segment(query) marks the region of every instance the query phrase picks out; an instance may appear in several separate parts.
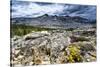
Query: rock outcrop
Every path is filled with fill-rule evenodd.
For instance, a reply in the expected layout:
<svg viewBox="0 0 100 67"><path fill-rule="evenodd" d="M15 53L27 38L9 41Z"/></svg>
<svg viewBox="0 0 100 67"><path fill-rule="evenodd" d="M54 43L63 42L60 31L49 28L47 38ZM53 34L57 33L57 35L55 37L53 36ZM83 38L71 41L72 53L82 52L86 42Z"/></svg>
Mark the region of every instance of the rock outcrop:
<svg viewBox="0 0 100 67"><path fill-rule="evenodd" d="M88 43L87 41L80 42L76 41L78 42L72 42L74 43L71 42L72 36L71 38L72 34L70 32L70 34L68 33L64 30L53 30L51 31L41 31L37 32L33 31L33 32L28 34L24 36L14 36L11 41L11 47L12 45L11 52L11 64L14 65L31 65L48 64L56 64L60 63L77 62L92 61L96 60L96 47L93 46L92 43ZM91 58L92 56L92 60ZM84 42L86 43L83 43ZM73 45L75 46L72 46Z"/></svg>

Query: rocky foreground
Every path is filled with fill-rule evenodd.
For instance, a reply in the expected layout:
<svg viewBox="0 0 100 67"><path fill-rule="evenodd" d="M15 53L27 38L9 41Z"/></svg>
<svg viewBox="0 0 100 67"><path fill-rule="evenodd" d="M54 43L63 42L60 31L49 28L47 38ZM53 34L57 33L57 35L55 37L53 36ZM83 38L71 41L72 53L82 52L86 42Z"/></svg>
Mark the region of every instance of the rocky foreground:
<svg viewBox="0 0 100 67"><path fill-rule="evenodd" d="M88 30L84 32L82 31L72 31L74 32L68 31L68 32L64 30L53 30L51 31L33 31L33 32L28 34L24 36L14 36L11 41L11 65L15 66L18 65L26 65L24 66L32 65L49 64L57 64L70 63L81 62L85 62L96 61L96 35L94 31L95 30L88 31Z"/></svg>

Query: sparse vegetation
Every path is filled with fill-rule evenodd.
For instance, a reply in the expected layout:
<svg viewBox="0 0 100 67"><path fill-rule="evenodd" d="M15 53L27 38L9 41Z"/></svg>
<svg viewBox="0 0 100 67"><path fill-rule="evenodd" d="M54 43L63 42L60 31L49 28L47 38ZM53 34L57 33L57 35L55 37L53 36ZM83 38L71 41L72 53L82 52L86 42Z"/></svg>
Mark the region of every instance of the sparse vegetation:
<svg viewBox="0 0 100 67"><path fill-rule="evenodd" d="M69 28L64 30L68 31L73 31L75 29L73 28Z"/></svg>
<svg viewBox="0 0 100 67"><path fill-rule="evenodd" d="M82 56L81 56L79 47L74 44L70 44L70 46L68 46L68 49L70 53L71 54L67 56L67 58L68 62L72 63L77 62L82 62Z"/></svg>
<svg viewBox="0 0 100 67"><path fill-rule="evenodd" d="M39 27L31 26L23 24L12 24L11 28L12 26L11 30L12 28L11 34L12 36L16 35L21 36L25 35L33 31L44 31L55 30L57 29L51 28L47 28ZM69 28L64 30L68 31L73 31L75 29L71 28Z"/></svg>
<svg viewBox="0 0 100 67"><path fill-rule="evenodd" d="M85 36L94 36L95 35L95 31L85 31L80 35Z"/></svg>
<svg viewBox="0 0 100 67"><path fill-rule="evenodd" d="M72 44L74 42L85 41L89 41L89 39L85 37L82 36L78 37L72 36L69 38L73 39L71 40Z"/></svg>
<svg viewBox="0 0 100 67"><path fill-rule="evenodd" d="M23 24L18 25L20 24L13 24L12 27L12 31L11 32L12 36L16 35L21 36L25 35L33 31L43 31L50 30L54 30L56 29L44 28L36 27Z"/></svg>
<svg viewBox="0 0 100 67"><path fill-rule="evenodd" d="M79 37L78 36L77 41L89 41L89 39L84 37Z"/></svg>

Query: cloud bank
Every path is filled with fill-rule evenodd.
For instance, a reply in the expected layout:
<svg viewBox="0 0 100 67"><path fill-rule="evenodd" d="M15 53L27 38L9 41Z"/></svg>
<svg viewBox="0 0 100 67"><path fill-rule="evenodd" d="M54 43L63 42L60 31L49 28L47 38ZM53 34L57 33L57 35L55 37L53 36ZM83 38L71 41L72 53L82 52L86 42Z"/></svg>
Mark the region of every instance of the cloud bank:
<svg viewBox="0 0 100 67"><path fill-rule="evenodd" d="M59 15L67 16L65 15L74 16L79 16L89 19L96 19L96 6L90 5L77 5L65 4L51 3L44 3L40 2L42 3L38 2L35 2L21 1L12 0L11 7L11 16L14 17L37 17L45 14L52 15L56 15L61 16Z"/></svg>

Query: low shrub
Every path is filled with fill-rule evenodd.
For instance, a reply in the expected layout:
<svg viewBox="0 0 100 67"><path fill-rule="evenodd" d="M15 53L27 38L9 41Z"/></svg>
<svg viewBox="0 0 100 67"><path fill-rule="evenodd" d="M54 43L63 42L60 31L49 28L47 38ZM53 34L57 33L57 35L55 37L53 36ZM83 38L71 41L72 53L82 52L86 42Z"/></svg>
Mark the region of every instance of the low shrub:
<svg viewBox="0 0 100 67"><path fill-rule="evenodd" d="M82 62L82 57L80 53L80 48L77 46L73 44L73 45L68 46L68 49L70 53L71 54L67 55L67 61L70 63L78 62Z"/></svg>

